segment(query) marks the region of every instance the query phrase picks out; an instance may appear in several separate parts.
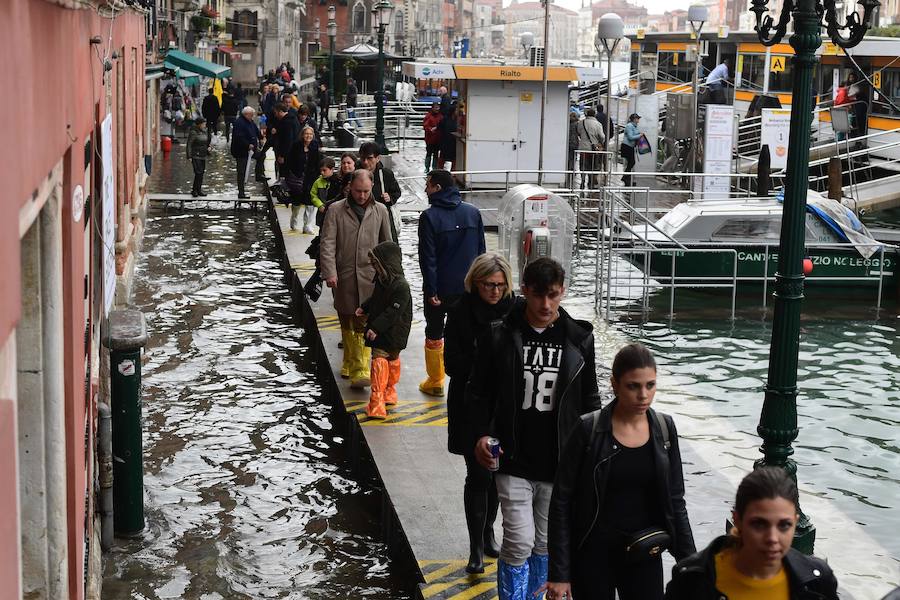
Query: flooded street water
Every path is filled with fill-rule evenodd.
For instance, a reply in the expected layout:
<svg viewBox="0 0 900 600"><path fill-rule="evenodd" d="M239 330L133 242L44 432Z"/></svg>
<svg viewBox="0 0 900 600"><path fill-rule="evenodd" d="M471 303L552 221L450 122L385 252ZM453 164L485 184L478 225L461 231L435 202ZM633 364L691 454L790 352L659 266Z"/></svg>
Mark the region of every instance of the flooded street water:
<svg viewBox="0 0 900 600"><path fill-rule="evenodd" d="M276 257L275 240L264 212L221 210L181 212L150 209L133 302L146 314L150 336L144 359L145 476L147 529L141 540L116 540L115 550L105 558L104 598L168 599L347 598L405 598L409 583L393 574L379 537L380 497L370 485L354 481L343 467L342 438L313 374L315 367L309 341L294 319L290 299ZM168 162L169 174L154 181L156 187L189 182L184 162Z"/></svg>
<svg viewBox="0 0 900 600"><path fill-rule="evenodd" d="M341 434L313 376L314 365L308 341L295 321L275 253L274 238L264 213L201 210L150 211L133 302L147 314L151 335L144 366L146 441L147 532L143 540L122 541L107 561L104 598L404 598L409 580L397 575L378 540L379 497L370 485L353 480L342 467ZM803 305L800 356L799 436L794 445L803 507L817 527L817 553L825 555L840 574L843 598L879 599L891 585L900 585L900 452L900 353L898 307L892 298L877 312L873 294L852 298L811 292ZM723 533L737 482L760 455L757 430L768 364L772 312L761 308L761 293L749 290L739 295L736 319L730 319L730 295L678 290L675 318L668 317L668 292L654 292L645 320L613 312L610 324L594 314L594 261L587 245L572 262L573 277L565 304L572 314L594 322L601 389L605 389L612 357L621 344L638 339L652 348L660 364L658 406L675 417L683 443L688 507L698 546ZM416 224L409 214L400 240L414 300L414 320L421 320L421 284L416 254ZM190 187L189 165L175 152L168 161L157 160L153 182L158 191L187 191ZM210 164L209 192L233 191L231 161L220 152ZM895 226L900 216L889 214L873 217Z"/></svg>
<svg viewBox="0 0 900 600"><path fill-rule="evenodd" d="M887 291L883 309L876 310L874 290L857 296L814 289L808 291L802 310L798 383L799 434L794 446L803 507L817 529L816 553L823 555L842 573L842 598L879 599L892 587L900 584L900 500L900 322L897 302ZM669 317L669 291L661 290L651 294L650 313L643 318L613 310L609 325L594 313L594 257L588 244L573 262L573 279L566 303L573 312L595 323L599 373L607 372L615 351L624 343L637 339L653 350L659 365L657 406L675 417L683 443L688 508L698 546L724 533L737 482L760 456L757 431L767 375L771 337L771 307L762 309L761 288L746 289L738 296L736 319L730 319L731 294L678 290L674 317ZM889 214L876 217L898 224Z"/></svg>

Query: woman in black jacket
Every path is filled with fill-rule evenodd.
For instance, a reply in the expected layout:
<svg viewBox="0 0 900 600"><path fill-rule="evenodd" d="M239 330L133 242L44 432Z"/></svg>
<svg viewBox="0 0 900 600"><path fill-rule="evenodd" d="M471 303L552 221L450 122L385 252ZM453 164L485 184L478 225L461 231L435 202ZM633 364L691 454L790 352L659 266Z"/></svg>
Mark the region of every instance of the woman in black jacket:
<svg viewBox="0 0 900 600"><path fill-rule="evenodd" d="M292 230L297 229L300 216L303 212L302 227L303 233L313 234L317 209L313 206L310 195L311 187L319 175L318 168L321 158L318 143L315 139L315 133L313 129L307 126L301 130L299 138L290 149L286 158L287 170L285 174L285 182L290 193L292 208L290 226Z"/></svg>
<svg viewBox="0 0 900 600"><path fill-rule="evenodd" d="M495 253L486 253L477 257L469 269L464 284L466 292L449 312L444 337L444 358L445 370L450 379L447 401L448 419L448 448L451 453L464 456L467 472L463 494L465 512L470 541L470 554L466 572L481 574L484 570L483 558L485 554L495 558L499 556L499 548L494 538L494 525L499 503L492 473L479 464L473 455L474 437L467 425L464 404L465 388L472 368L476 339L493 321L504 318L514 303L511 285L511 269L505 258Z"/></svg>
<svg viewBox="0 0 900 600"><path fill-rule="evenodd" d="M714 600L736 597L766 600L783 598L793 600L837 600L837 580L827 563L815 557L805 555L791 547L798 519L798 491L795 483L783 468L777 467L763 467L755 470L744 478L738 488L732 517L734 524L730 535L717 538L708 547L676 564L665 595L666 600Z"/></svg>
<svg viewBox="0 0 900 600"><path fill-rule="evenodd" d="M663 596L662 550L666 549L678 559L688 557L695 549L685 504L682 468L676 429L671 417L650 409L656 390L656 365L652 354L641 344L630 344L619 351L613 361L611 383L616 396L614 401L600 411L585 415L568 439L558 464L548 518L549 575L546 587L548 600L560 600L565 596L581 600L612 600L617 590L621 600L661 600Z"/></svg>

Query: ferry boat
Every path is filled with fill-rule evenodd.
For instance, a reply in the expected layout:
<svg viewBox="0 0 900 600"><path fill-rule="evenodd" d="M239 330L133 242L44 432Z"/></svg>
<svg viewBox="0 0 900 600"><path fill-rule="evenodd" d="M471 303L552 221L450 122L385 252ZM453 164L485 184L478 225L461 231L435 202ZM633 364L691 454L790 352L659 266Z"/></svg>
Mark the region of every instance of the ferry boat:
<svg viewBox="0 0 900 600"><path fill-rule="evenodd" d="M867 117L868 133L893 132L878 138L877 146L887 145L900 140L900 113L896 108L900 103L900 38L868 36L857 46L847 51L831 43L824 43L817 51L818 59L813 78L813 90L818 106L826 108L831 105L835 83L844 81L857 64L868 81L862 83L869 88ZM776 99L785 108L792 104L792 66L793 48L786 42L767 47L761 44L755 32L733 32L723 29L701 33L700 42L705 51L701 57L701 83L715 66L728 59L732 68L733 85L728 94L740 118L752 116L751 105L758 96ZM630 34L630 87L633 93L643 94L666 93L691 93L697 43L688 32L644 33ZM818 112L813 126L822 137L828 139L831 135L829 110ZM887 159L900 159L900 148L892 146L881 151L873 147L872 154Z"/></svg>
<svg viewBox="0 0 900 600"><path fill-rule="evenodd" d="M777 269L782 210L783 204L779 198L690 201L678 204L652 225L622 225L623 231L618 240L626 239L633 252L621 250L624 258L642 270L648 265L650 276L663 281L674 276L681 282L736 279L742 283L772 280ZM847 289L864 288L896 289L898 284L896 272L900 247L877 241L847 206L809 190L807 199L806 230L806 253L812 265L806 280L807 285L843 286Z"/></svg>

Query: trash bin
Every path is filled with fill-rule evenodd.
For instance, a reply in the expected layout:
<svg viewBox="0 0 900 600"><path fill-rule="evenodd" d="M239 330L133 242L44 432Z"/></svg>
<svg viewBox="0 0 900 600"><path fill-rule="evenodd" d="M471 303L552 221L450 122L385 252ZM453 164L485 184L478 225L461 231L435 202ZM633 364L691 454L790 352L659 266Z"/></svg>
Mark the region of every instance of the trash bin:
<svg viewBox="0 0 900 600"><path fill-rule="evenodd" d="M346 123L341 126L334 129L334 134L339 147L344 148L354 148L358 147L358 137L353 129Z"/></svg>
<svg viewBox="0 0 900 600"><path fill-rule="evenodd" d="M113 492L114 529L116 535L122 537L133 537L139 535L145 527L143 497L141 366L141 351L147 340L146 326L143 313L137 310L128 309L113 311L109 314L102 337L110 353L110 400L112 416Z"/></svg>

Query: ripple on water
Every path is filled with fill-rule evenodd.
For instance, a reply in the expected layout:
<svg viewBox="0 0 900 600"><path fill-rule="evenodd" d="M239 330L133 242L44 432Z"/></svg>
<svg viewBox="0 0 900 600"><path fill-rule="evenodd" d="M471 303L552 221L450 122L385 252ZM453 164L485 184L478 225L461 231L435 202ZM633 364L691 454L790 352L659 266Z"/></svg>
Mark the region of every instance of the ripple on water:
<svg viewBox="0 0 900 600"><path fill-rule="evenodd" d="M185 598L220 599L360 597L371 598L404 598L409 584L391 572L383 545L377 541L379 504L370 489L345 476L342 468L341 437L336 436L320 388L312 374L311 352L289 313L290 297L283 287L280 269L269 249L275 245L264 216L237 216L222 212L184 215L150 212L135 291L135 304L144 310L152 333L144 358L146 532L141 540L120 541L106 562L104 595L113 598Z"/></svg>

